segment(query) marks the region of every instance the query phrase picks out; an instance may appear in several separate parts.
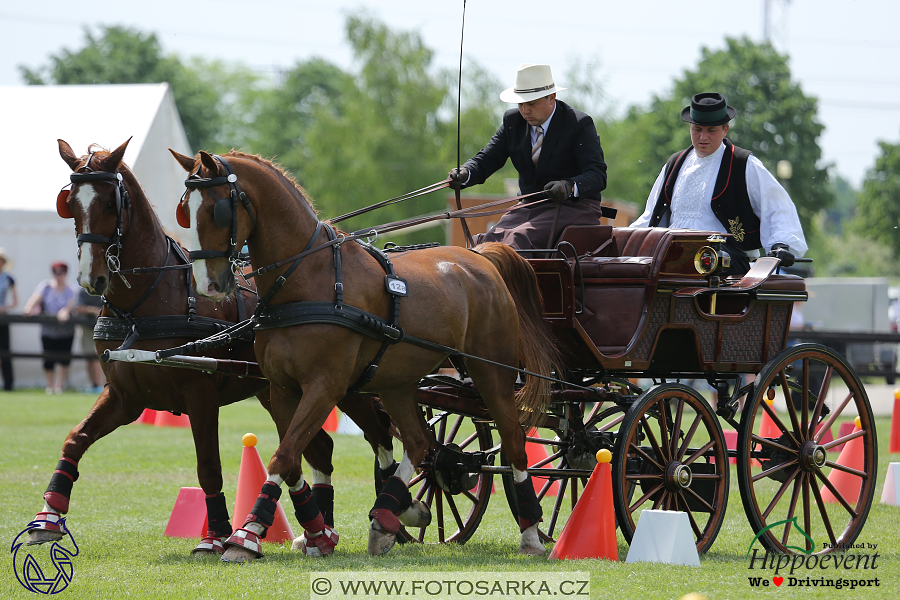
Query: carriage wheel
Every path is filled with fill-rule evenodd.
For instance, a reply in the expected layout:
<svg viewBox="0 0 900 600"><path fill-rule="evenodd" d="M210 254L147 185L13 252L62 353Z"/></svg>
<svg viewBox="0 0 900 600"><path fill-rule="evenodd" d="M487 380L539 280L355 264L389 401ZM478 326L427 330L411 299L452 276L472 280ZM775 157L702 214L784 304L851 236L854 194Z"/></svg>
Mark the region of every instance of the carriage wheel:
<svg viewBox="0 0 900 600"><path fill-rule="evenodd" d="M802 344L784 350L765 366L755 381L753 398L748 400L742 414L738 443L738 481L745 510L751 526L766 549L782 552L826 553L853 543L862 529L872 502L876 484L877 446L874 419L865 389L846 361L832 349L816 344ZM851 420L859 415L861 429L825 443L827 433L837 423ZM846 457L835 454L833 449L845 443L853 444ZM777 402L773 409L766 400Z"/></svg>
<svg viewBox="0 0 900 600"><path fill-rule="evenodd" d="M627 541L631 542L641 512L646 508L687 512L698 552L704 553L711 547L724 519L729 487L728 457L724 437L716 416L707 401L690 387L680 384L663 384L650 389L636 400L627 413L618 437L612 463L613 497L618 525Z"/></svg>
<svg viewBox="0 0 900 600"><path fill-rule="evenodd" d="M433 459L434 453L430 453L423 463L422 467L412 478L409 485L410 494L428 506L432 514L432 521L427 527L408 529L402 526L399 534L408 540L426 543L466 542L473 535L483 516L490 498L494 474L486 473L471 474L472 487L458 494L451 494L442 489L429 462ZM462 451L488 451L493 445L490 423L458 414L423 406L425 418L437 442L446 445L455 445Z"/></svg>
<svg viewBox="0 0 900 600"><path fill-rule="evenodd" d="M600 403L590 405L581 404L580 409L586 412L583 418L586 435L578 436L570 429L562 440L547 430L538 430L537 435L528 435L532 450L529 454L529 464L537 498L542 506L543 520L537 528L543 543L555 543L575 505L588 482L588 476L581 476L576 473L591 472L596 464L596 452L602 448L612 449L615 436L624 418L624 409L619 406ZM512 474L503 474L504 491L514 519L518 522L518 509L514 491L514 482ZM543 477L538 473L545 468L572 472ZM501 455L502 464L507 465L505 458Z"/></svg>

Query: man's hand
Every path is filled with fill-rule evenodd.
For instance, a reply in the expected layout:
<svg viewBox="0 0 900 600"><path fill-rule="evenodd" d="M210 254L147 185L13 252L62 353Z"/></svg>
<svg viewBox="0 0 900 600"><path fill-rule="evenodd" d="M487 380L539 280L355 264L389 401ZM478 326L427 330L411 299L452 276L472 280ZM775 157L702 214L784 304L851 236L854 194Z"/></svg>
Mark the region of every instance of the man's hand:
<svg viewBox="0 0 900 600"><path fill-rule="evenodd" d="M782 243L775 243L772 247L767 256L779 258L781 261L781 267L789 267L793 265L795 261L795 255L789 251L789 246Z"/></svg>
<svg viewBox="0 0 900 600"><path fill-rule="evenodd" d="M469 170L465 167L460 167L452 169L448 174L448 178L451 180L450 187L453 189L459 189L469 180Z"/></svg>
<svg viewBox="0 0 900 600"><path fill-rule="evenodd" d="M550 182L544 187L544 191L546 192L549 199L558 204L562 203L572 195L574 188L574 181L567 179L563 180Z"/></svg>

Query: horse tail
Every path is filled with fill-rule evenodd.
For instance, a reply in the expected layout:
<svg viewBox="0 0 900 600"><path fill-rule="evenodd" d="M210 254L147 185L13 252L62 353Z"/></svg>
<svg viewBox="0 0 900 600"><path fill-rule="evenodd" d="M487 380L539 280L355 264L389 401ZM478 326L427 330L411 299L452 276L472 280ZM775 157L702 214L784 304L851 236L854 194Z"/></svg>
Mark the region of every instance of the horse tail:
<svg viewBox="0 0 900 600"><path fill-rule="evenodd" d="M530 264L508 245L491 242L478 245L474 250L490 261L498 271L515 303L519 320L518 358L526 370L546 376L562 372L561 355L549 326L544 322L542 299L535 274ZM520 412L520 421L527 430L534 426L546 411L550 403L551 381L531 376L526 376L525 384L517 393L516 402Z"/></svg>

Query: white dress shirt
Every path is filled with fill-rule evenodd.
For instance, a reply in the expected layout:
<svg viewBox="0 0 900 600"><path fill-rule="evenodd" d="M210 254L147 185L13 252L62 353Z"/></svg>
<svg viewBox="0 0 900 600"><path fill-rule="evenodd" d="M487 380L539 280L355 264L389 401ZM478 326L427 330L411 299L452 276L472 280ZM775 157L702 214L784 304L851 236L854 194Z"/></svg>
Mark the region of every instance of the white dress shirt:
<svg viewBox="0 0 900 600"><path fill-rule="evenodd" d="M700 158L692 148L676 179L671 205L671 215L665 215L659 225L665 227L712 231L728 233L711 209L711 200L725 148L724 142L713 154ZM767 251L776 243L786 243L795 257L802 257L808 248L795 207L786 191L756 157L751 155L747 163L746 172L747 190L753 212L760 218L760 240ZM644 213L632 223L631 227L648 227L657 201L664 184L666 170L664 165L650 193ZM749 255L757 255L750 250Z"/></svg>

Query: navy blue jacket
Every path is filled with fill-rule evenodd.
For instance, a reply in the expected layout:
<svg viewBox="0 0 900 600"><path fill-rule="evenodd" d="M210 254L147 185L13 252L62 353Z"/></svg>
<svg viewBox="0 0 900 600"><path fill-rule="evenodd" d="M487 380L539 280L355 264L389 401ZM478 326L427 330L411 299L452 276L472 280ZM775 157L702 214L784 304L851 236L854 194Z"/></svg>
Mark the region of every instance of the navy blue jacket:
<svg viewBox="0 0 900 600"><path fill-rule="evenodd" d="M471 172L467 187L482 183L510 159L518 172L520 194L527 194L541 191L548 182L571 178L577 184L580 197L600 200L602 191L606 188L607 170L599 137L592 119L589 115L574 109L557 99L556 108L544 139L538 163L535 167L531 159L531 138L528 124L520 114L517 108L511 109L505 113L502 124L487 145L463 165Z"/></svg>

